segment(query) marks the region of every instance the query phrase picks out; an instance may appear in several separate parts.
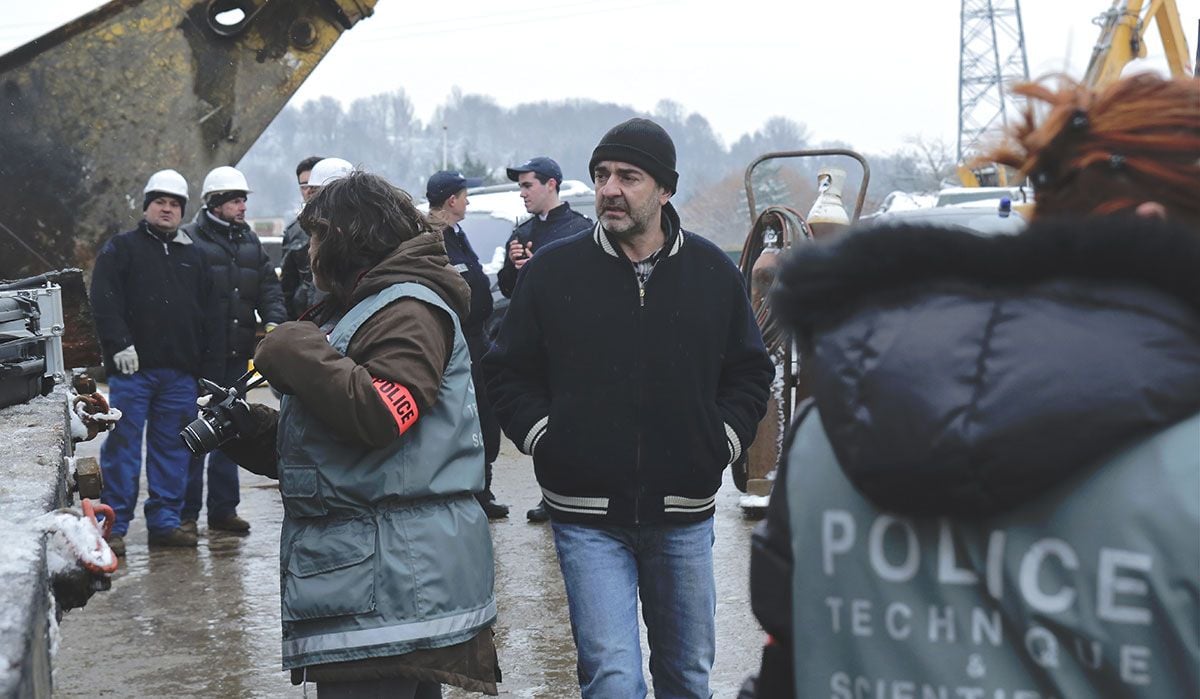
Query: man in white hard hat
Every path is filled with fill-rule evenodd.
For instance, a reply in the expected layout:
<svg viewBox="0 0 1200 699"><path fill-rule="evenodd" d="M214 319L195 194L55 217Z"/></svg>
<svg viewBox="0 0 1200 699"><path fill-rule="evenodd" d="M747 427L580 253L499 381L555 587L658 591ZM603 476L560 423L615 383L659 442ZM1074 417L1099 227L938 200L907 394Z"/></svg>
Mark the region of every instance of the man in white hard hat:
<svg viewBox="0 0 1200 699"><path fill-rule="evenodd" d="M223 386L229 387L246 372L255 349L258 318L262 319L268 332L287 319L279 279L259 239L245 222L246 202L251 190L243 173L231 166L220 166L207 173L202 187L203 207L192 222L183 228L206 258L213 280L212 303L219 314L221 325L211 347L222 360L217 373L206 377ZM236 514L240 500L238 467L219 450L207 456L207 514L209 529L244 534L250 530L250 523ZM205 457L197 456L192 461L182 515L184 529L194 532L204 498Z"/></svg>
<svg viewBox="0 0 1200 699"><path fill-rule="evenodd" d="M326 296L313 283L308 250L309 235L300 226L297 219L285 231L283 245L283 259L281 263L281 282L290 319L297 319L308 309L314 306ZM352 172L354 168L350 162L337 157L319 158L314 156L301 161L297 166L296 173L302 199L305 204L319 193L323 186Z"/></svg>
<svg viewBox="0 0 1200 699"><path fill-rule="evenodd" d="M212 279L203 255L179 226L189 196L185 178L172 169L152 174L144 190L143 219L134 230L113 236L101 249L92 273L91 300L104 355L112 405L124 414L102 447L103 499L115 512L109 545L119 557L125 555L124 538L136 508L142 462L143 431L149 496L144 505L150 545L196 547L197 535L180 526L190 455L179 437L180 430L196 416L197 378L214 370L219 360L208 346L218 324L212 309Z"/></svg>

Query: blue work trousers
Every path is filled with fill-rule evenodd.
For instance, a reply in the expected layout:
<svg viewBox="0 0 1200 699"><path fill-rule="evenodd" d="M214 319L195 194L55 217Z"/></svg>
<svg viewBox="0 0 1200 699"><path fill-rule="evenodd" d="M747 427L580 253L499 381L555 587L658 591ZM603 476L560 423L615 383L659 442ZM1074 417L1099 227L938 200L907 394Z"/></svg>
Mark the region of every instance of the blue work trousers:
<svg viewBox="0 0 1200 699"><path fill-rule="evenodd" d="M191 459L182 516L183 521L197 521L204 499L205 465L207 461L207 516L210 521L220 520L235 515L240 501L239 466L218 449L205 456L196 456ZM231 385L247 371L247 360L241 359L227 364L221 385L227 387Z"/></svg>
<svg viewBox="0 0 1200 699"><path fill-rule="evenodd" d="M716 596L712 554L714 535L712 518L702 522L682 525L598 526L552 523L555 544L567 594L572 631L577 649L579 682L583 699L636 698L646 697L636 605L640 596L650 650L650 669L656 699L710 699L709 679L715 655L715 618Z"/></svg>
<svg viewBox="0 0 1200 699"><path fill-rule="evenodd" d="M150 531L167 531L178 528L191 455L178 434L196 415L197 379L190 374L173 369L156 368L141 370L131 375L113 374L109 377L109 398L112 406L122 411L123 416L108 436L101 450L101 462L103 478L102 501L114 509L113 535L125 536L136 509L142 465L143 434L145 436L145 458L148 493L143 509Z"/></svg>

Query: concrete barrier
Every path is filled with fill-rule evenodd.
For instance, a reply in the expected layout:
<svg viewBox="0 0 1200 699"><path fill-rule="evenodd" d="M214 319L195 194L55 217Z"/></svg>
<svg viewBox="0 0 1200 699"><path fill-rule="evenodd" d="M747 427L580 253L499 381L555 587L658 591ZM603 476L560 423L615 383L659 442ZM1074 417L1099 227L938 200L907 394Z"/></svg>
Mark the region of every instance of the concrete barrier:
<svg viewBox="0 0 1200 699"><path fill-rule="evenodd" d="M66 417L67 393L59 387L49 395L0 410L0 697L51 697L51 665L58 632L57 614L46 567L45 535L36 521L40 515L71 503L66 456L71 453Z"/></svg>

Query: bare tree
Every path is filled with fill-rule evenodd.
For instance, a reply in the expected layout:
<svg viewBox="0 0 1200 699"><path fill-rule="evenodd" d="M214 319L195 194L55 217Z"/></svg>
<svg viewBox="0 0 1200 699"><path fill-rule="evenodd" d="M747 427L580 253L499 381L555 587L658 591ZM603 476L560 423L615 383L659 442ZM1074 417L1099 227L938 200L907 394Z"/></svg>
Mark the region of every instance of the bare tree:
<svg viewBox="0 0 1200 699"><path fill-rule="evenodd" d="M925 191L936 191L944 180L954 174L956 165L952 146L941 137L932 137L922 134L909 135L905 140L907 154L911 155L915 170L913 180L918 189Z"/></svg>

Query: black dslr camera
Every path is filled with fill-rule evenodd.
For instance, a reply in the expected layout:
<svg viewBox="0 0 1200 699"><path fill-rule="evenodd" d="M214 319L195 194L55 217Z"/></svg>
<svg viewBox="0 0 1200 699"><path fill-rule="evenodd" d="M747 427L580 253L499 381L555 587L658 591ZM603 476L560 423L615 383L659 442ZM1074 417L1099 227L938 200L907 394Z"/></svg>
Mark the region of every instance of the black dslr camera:
<svg viewBox="0 0 1200 699"><path fill-rule="evenodd" d="M207 454L239 435L237 424L242 416L249 417L244 397L249 390L266 381L263 377L248 385L244 382L254 373L248 372L227 388L206 379L200 379L201 388L213 397L210 402L201 408L199 417L183 428L180 435L189 451L196 455Z"/></svg>

